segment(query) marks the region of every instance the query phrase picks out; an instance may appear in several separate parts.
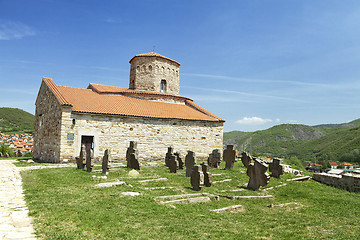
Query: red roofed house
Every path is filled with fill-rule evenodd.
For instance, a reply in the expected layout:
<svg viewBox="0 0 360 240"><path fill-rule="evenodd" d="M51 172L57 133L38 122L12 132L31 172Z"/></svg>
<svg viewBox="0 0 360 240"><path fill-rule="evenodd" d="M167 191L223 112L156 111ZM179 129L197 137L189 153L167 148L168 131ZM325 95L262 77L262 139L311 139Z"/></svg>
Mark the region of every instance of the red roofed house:
<svg viewBox="0 0 360 240"><path fill-rule="evenodd" d="M331 167L331 169L337 169L338 165L336 162L329 162L329 164Z"/></svg>
<svg viewBox="0 0 360 240"><path fill-rule="evenodd" d="M134 56L130 61L130 79L129 88L125 88L92 83L86 88L79 88L56 85L51 78L43 78L36 102L35 124L33 154L34 158L49 162L61 162L65 159L72 161L79 156L81 145L86 145L86 151L93 149L95 158L101 158L106 148L111 150L113 159L125 159L126 151L130 141L138 141L139 158L143 160L164 159L168 146L173 146L175 151L179 152L184 156L188 150L194 151L197 157L206 158L213 149L222 150L223 142L223 120L205 109L194 103L192 99L180 95L179 70L180 63L153 52Z"/></svg>

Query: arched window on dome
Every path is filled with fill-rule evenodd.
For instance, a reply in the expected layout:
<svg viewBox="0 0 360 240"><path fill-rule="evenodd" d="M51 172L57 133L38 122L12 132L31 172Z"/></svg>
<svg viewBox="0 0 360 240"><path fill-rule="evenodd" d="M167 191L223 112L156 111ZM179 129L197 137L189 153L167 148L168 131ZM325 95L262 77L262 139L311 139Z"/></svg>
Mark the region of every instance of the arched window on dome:
<svg viewBox="0 0 360 240"><path fill-rule="evenodd" d="M160 92L165 93L166 93L166 80L162 79L164 80L161 80L160 88Z"/></svg>

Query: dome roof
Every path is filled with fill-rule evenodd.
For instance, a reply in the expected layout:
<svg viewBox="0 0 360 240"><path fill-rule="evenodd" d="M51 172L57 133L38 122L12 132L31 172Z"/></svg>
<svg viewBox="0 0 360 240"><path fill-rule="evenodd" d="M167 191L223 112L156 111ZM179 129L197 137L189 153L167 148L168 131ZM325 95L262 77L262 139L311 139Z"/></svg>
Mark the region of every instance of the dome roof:
<svg viewBox="0 0 360 240"><path fill-rule="evenodd" d="M180 66L181 64L174 60L166 57L157 53L153 52L148 52L150 53L145 53L136 55L128 62L131 63L135 58L140 57L156 57L165 59L177 64Z"/></svg>

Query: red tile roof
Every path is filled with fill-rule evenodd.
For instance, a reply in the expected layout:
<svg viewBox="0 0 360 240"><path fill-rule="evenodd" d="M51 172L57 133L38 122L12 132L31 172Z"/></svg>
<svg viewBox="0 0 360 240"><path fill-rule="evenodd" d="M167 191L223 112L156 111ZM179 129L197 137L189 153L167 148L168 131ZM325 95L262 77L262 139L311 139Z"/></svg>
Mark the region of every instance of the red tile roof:
<svg viewBox="0 0 360 240"><path fill-rule="evenodd" d="M329 164L334 166L338 166L339 165L335 162L329 162Z"/></svg>
<svg viewBox="0 0 360 240"><path fill-rule="evenodd" d="M134 94L141 95L145 95L164 96L172 97L174 98L186 100L191 100L192 102L192 99L184 97L171 94L158 92L152 91L135 90L127 88L106 85L100 84L90 83L87 89L91 89L100 94L114 94L129 95Z"/></svg>
<svg viewBox="0 0 360 240"><path fill-rule="evenodd" d="M45 78L42 80L46 83L62 105L70 106L73 112L86 113L92 113L118 115L135 116L166 119L177 119L196 120L218 122L223 122L225 121L213 114L192 102L192 100L186 100L186 104L180 104L160 102L140 99L128 96L117 94L100 94L90 89L86 89L56 85L50 78Z"/></svg>
<svg viewBox="0 0 360 240"><path fill-rule="evenodd" d="M135 58L140 57L156 57L165 59L173 62L179 65L180 66L181 64L174 60L166 57L157 53L153 52L151 52L147 53L139 54L133 57L129 62L130 64Z"/></svg>

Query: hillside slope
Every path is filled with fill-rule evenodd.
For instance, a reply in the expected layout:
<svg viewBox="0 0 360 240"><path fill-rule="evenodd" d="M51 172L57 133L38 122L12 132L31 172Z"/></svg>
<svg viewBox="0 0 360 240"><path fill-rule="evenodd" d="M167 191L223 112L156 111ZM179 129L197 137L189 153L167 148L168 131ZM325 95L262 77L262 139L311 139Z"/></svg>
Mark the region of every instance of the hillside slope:
<svg viewBox="0 0 360 240"><path fill-rule="evenodd" d="M266 130L246 133L235 131L224 134L224 145L229 144L236 144L238 150L251 152L263 155L285 157L295 156L304 161L321 161L325 163L331 161L337 161L360 162L360 118L349 123L337 124L324 124L311 127L311 126L292 124L284 124L275 126Z"/></svg>
<svg viewBox="0 0 360 240"><path fill-rule="evenodd" d="M289 148L293 147L300 142L319 138L326 135L320 131L309 126L296 124L281 124L283 125L278 125L266 130L249 133L239 132L239 135L235 135L237 132L224 133L224 144L236 144L238 150L260 153L272 156L281 156L286 155Z"/></svg>
<svg viewBox="0 0 360 240"><path fill-rule="evenodd" d="M11 132L17 132L21 131L29 133L33 133L34 129L34 115L23 110L15 108L8 108L2 107L4 108L0 108L0 131L4 133Z"/></svg>

